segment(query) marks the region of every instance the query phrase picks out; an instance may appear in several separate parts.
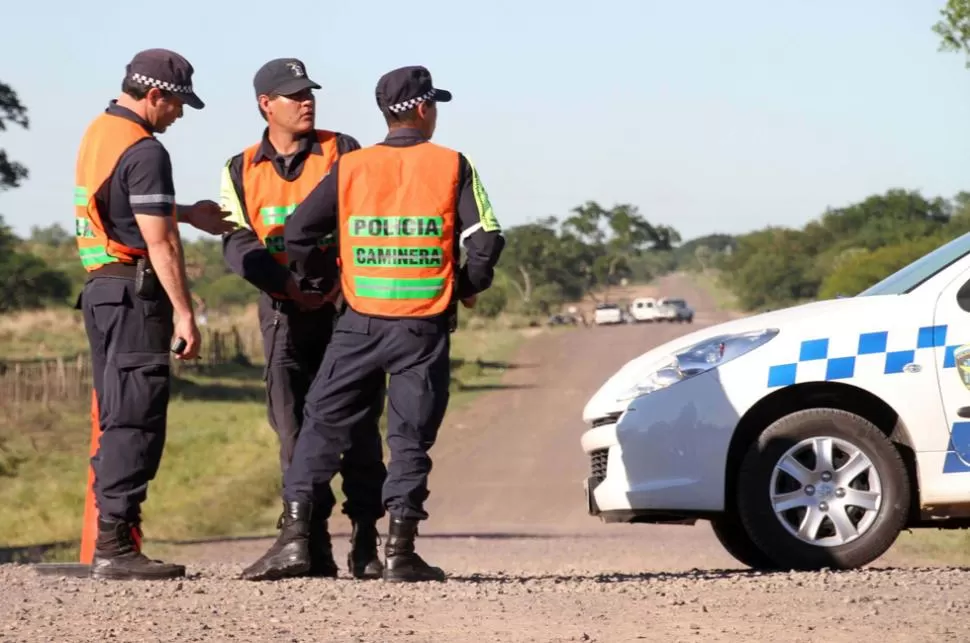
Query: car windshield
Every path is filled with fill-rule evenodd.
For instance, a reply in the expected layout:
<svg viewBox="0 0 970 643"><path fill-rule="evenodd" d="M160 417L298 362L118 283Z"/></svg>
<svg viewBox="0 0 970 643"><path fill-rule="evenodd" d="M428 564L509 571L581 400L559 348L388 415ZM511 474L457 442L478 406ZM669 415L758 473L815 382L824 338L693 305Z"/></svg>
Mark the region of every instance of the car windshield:
<svg viewBox="0 0 970 643"><path fill-rule="evenodd" d="M899 295L909 292L939 272L965 256L970 250L970 233L966 233L918 259L862 292L857 296Z"/></svg>

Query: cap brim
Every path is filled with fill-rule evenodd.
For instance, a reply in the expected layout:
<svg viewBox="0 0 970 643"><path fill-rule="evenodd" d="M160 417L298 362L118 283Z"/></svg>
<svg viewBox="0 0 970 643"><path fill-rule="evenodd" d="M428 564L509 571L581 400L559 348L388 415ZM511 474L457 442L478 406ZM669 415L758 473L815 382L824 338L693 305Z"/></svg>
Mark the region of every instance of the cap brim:
<svg viewBox="0 0 970 643"><path fill-rule="evenodd" d="M306 89L321 89L320 85L306 77L301 77L286 81L273 90L274 94L286 96L297 93Z"/></svg>
<svg viewBox="0 0 970 643"><path fill-rule="evenodd" d="M434 88L434 94L431 100L438 102L450 102L452 99L452 95L450 91L438 88Z"/></svg>
<svg viewBox="0 0 970 643"><path fill-rule="evenodd" d="M182 100L185 104L195 109L200 110L205 107L205 103L193 92L188 94L180 93L178 95Z"/></svg>

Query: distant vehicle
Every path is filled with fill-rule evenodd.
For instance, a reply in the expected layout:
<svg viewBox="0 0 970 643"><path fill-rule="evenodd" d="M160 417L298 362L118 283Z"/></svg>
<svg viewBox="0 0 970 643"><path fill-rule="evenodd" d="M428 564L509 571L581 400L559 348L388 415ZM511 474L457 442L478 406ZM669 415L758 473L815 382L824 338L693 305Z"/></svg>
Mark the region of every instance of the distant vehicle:
<svg viewBox="0 0 970 643"><path fill-rule="evenodd" d="M555 314L552 314L547 321L547 325L552 326L570 325L574 326L578 325L579 321L578 317L572 314L562 313Z"/></svg>
<svg viewBox="0 0 970 643"><path fill-rule="evenodd" d="M641 297L633 300L629 309L633 322L654 322L657 318L658 312L657 303L654 297Z"/></svg>
<svg viewBox="0 0 970 643"><path fill-rule="evenodd" d="M658 320L681 323L693 323L694 310L688 306L684 299L678 298L661 298L657 303L657 311L656 316Z"/></svg>
<svg viewBox="0 0 970 643"><path fill-rule="evenodd" d="M595 309L594 316L594 321L597 325L616 324L624 323L626 321L622 308L617 304L612 304L607 303L603 304L598 304Z"/></svg>
<svg viewBox="0 0 970 643"><path fill-rule="evenodd" d="M927 254L858 295L800 305L706 327L656 347L631 360L608 379L584 407L581 446L591 465L585 484L587 512L608 522L677 523L710 520L717 539L740 562L756 569L860 568L886 553L903 529L970 527L970 239L970 232Z"/></svg>

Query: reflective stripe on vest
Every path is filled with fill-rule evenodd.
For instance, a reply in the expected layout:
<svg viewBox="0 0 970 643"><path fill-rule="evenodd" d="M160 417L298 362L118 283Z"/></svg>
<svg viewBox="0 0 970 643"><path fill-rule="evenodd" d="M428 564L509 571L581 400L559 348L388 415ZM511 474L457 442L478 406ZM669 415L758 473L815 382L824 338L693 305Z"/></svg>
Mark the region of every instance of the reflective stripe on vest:
<svg viewBox="0 0 970 643"><path fill-rule="evenodd" d="M452 300L455 278L455 213L459 153L431 143L407 147L374 146L347 154L341 158L338 176L339 192L339 238L342 292L348 305L359 313L390 318L429 317L445 312Z"/></svg>
<svg viewBox="0 0 970 643"><path fill-rule="evenodd" d="M92 122L83 136L76 162L76 175L74 193L75 221L75 237L81 262L86 271L90 272L107 264L120 262L133 263L136 257L146 254L145 250L132 248L108 238L102 222L107 213L99 211L96 195L112 177L119 161L124 152L137 142L151 136L143 127L132 121L121 117L103 113Z"/></svg>
<svg viewBox="0 0 970 643"><path fill-rule="evenodd" d="M278 263L288 267L288 259L285 252L283 232L286 219L329 171L337 156L336 133L324 130L317 130L317 139L321 147L322 154L308 153L299 177L290 182L282 179L273 166L273 160L267 160L254 165L253 160L261 144L252 145L244 151L242 163L242 180L246 211L253 229L257 236ZM333 234L318 243L322 249L334 243Z"/></svg>

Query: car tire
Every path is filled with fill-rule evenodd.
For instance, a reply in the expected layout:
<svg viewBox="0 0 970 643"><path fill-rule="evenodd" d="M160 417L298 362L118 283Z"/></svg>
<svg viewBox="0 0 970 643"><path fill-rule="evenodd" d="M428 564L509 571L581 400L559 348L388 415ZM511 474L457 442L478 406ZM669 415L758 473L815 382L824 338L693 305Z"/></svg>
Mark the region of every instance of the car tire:
<svg viewBox="0 0 970 643"><path fill-rule="evenodd" d="M782 569L817 570L822 568L849 569L863 566L883 555L893 544L906 523L910 504L910 481L905 465L893 444L875 425L860 416L839 409L818 408L800 411L781 418L768 427L750 447L740 467L737 489L737 504L742 523L755 544ZM816 449L824 450L826 438L832 446L832 471L814 470ZM784 500L806 505L775 511L771 495L777 491L790 494ZM813 536L808 543L791 531L806 526L811 536L831 534L829 542L818 542ZM785 459L788 471L794 471L800 459L791 456L802 457L801 482L777 467ZM867 509L840 498L847 497L873 505ZM842 533L836 532L836 522L843 526ZM859 465L849 468L857 457Z"/></svg>
<svg viewBox="0 0 970 643"><path fill-rule="evenodd" d="M741 521L737 515L732 513L726 513L711 519L711 526L716 538L728 553L740 563L753 569L766 571L778 569L777 564L755 544L746 531Z"/></svg>

